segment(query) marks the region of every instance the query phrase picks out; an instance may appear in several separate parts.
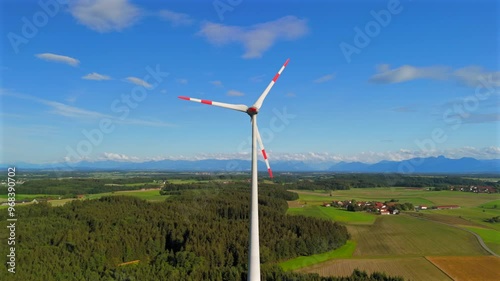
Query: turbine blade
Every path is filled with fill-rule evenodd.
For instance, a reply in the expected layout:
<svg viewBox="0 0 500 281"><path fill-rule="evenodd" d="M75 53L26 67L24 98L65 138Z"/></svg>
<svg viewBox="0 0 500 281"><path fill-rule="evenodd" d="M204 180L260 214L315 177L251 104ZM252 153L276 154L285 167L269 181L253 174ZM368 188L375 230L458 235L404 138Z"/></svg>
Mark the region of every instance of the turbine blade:
<svg viewBox="0 0 500 281"><path fill-rule="evenodd" d="M258 109L261 107L264 100L271 89L287 65L290 59L287 59L286 61L278 72L274 77L267 87L258 99L253 106L254 107Z"/></svg>
<svg viewBox="0 0 500 281"><path fill-rule="evenodd" d="M260 134L257 127L256 134L257 132L257 140L262 154L267 167L270 178L273 178L272 170L271 170L267 155L267 154L264 147Z"/></svg>
<svg viewBox="0 0 500 281"><path fill-rule="evenodd" d="M236 104L232 104L217 102L209 100L205 100L183 96L179 96L178 98L185 100L202 103L203 104L207 104L209 105L221 107L238 111L245 112L246 112L248 108L246 105Z"/></svg>

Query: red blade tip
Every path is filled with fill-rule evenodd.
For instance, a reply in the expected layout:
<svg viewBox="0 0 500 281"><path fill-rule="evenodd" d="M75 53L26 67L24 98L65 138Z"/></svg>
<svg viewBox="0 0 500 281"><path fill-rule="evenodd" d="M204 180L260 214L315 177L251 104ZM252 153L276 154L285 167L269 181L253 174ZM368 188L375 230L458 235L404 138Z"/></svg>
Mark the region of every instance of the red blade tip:
<svg viewBox="0 0 500 281"><path fill-rule="evenodd" d="M188 100L190 100L190 98L185 96L178 96L179 99Z"/></svg>
<svg viewBox="0 0 500 281"><path fill-rule="evenodd" d="M289 62L290 59L288 58L285 63L284 66L286 67Z"/></svg>

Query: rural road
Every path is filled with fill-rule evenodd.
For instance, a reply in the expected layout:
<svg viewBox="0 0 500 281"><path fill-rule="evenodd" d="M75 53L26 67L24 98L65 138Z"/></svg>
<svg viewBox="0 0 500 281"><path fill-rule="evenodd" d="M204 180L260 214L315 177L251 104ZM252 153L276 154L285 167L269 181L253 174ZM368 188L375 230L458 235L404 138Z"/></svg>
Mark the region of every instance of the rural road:
<svg viewBox="0 0 500 281"><path fill-rule="evenodd" d="M489 249L480 236L472 231L469 230L458 226L446 223L433 220L425 218L415 216L411 216L419 219L420 219L434 222L460 229L468 232L474 235L478 241L479 243L483 248L484 249L492 255L498 257L500 257L500 256L490 249Z"/></svg>

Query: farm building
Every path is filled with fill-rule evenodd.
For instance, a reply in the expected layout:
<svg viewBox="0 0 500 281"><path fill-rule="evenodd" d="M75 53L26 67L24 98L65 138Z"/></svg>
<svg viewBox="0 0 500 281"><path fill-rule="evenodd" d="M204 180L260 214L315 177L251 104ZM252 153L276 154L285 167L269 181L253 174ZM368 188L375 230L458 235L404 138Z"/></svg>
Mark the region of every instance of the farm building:
<svg viewBox="0 0 500 281"><path fill-rule="evenodd" d="M434 206L434 209L439 209L437 210L444 209L456 209L461 207L457 205L442 205L440 206Z"/></svg>

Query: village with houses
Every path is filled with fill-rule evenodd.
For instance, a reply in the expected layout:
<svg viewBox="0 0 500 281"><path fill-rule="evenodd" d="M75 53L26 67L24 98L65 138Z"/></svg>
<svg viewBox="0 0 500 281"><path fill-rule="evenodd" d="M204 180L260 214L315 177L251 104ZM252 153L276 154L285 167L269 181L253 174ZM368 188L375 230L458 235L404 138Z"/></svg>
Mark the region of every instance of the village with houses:
<svg viewBox="0 0 500 281"><path fill-rule="evenodd" d="M490 186L475 186L469 185L471 186L467 186L461 185L463 186L450 186L449 189L451 191L471 192L476 193L496 193L496 191L494 187Z"/></svg>
<svg viewBox="0 0 500 281"><path fill-rule="evenodd" d="M351 200L335 200L331 202L325 202L321 205L324 207L329 207L340 208L355 212L358 211L362 211L384 215L396 215L403 211L416 211L432 209L435 210L456 209L461 207L458 205L441 205L433 206L421 205L415 206L411 203L408 202L402 203L397 200L393 199L389 201L382 202L376 201L358 201L353 199Z"/></svg>

